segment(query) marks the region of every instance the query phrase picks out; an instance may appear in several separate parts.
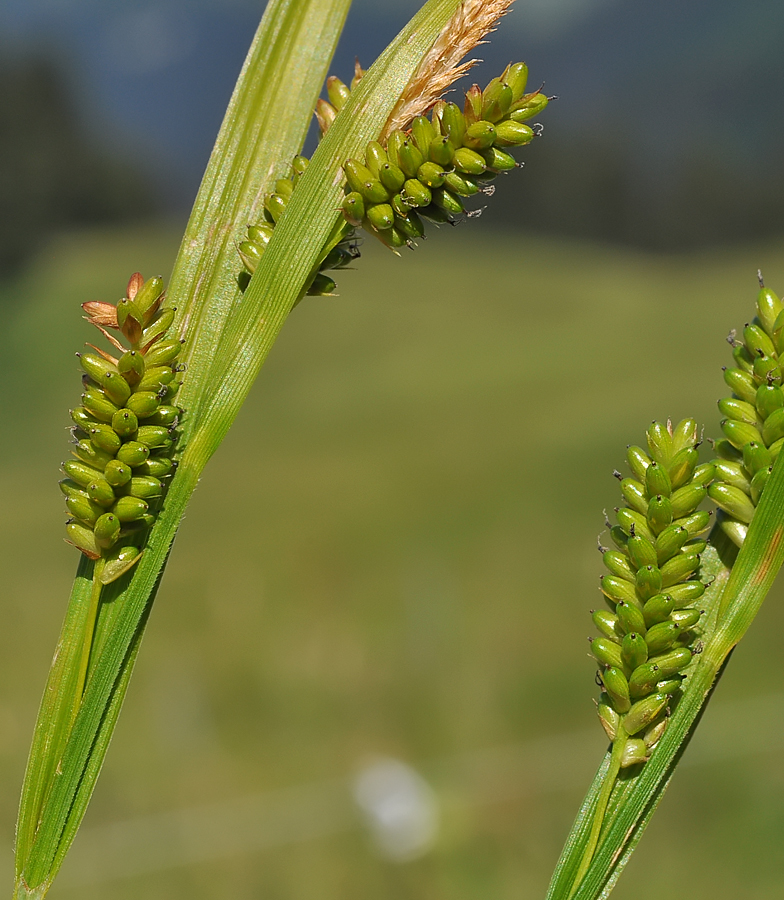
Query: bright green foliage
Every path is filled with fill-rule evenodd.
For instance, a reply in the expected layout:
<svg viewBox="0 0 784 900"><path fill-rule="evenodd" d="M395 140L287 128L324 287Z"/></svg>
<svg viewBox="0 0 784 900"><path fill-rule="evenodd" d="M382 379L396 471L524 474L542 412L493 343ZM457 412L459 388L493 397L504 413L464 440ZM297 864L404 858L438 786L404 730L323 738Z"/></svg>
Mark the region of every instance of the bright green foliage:
<svg viewBox="0 0 784 900"><path fill-rule="evenodd" d="M15 898L39 900L47 892L83 818L119 713L154 596L184 509L207 461L226 434L293 305L309 286L339 224L340 185L333 179L342 159L357 152L383 126L406 84L458 6L458 0L429 0L369 71L346 107L362 105L364 116L349 119L353 128L337 125L320 147L240 303L237 296L234 222L248 221L269 172L300 149L315 100L349 5L347 0L270 0L233 96L184 237L170 282L169 299L177 308L176 323L186 340L180 358L188 368L177 401L188 412L181 425L182 451L165 499L132 576L109 585L106 604L101 599L100 576L105 560L82 558L37 722L21 801L17 833ZM144 430L140 440L123 441L115 459L98 446L87 465L99 472L104 459L114 481L121 484L142 456L154 458L161 432ZM141 428L132 409L117 418L103 395L87 388L95 413L84 403L88 419L129 434ZM136 385L138 392L156 392L156 380L166 366L169 347ZM124 304L114 312L119 326L138 315ZM153 478L161 479L166 457L157 457ZM101 540L111 540L112 528L101 526ZM143 497L131 497L126 507L145 503Z"/></svg>

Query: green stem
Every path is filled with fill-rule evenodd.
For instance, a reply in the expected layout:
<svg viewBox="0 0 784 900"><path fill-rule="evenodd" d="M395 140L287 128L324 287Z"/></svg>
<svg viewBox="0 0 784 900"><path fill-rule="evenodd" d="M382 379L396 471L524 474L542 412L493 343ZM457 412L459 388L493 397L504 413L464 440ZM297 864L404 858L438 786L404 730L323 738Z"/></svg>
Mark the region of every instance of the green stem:
<svg viewBox="0 0 784 900"><path fill-rule="evenodd" d="M80 707L87 678L87 674L94 641L96 624L100 607L102 587L101 577L105 562L102 558L96 561L93 572L92 589L82 642L82 647L76 686L74 691L70 725L72 726Z"/></svg>
<svg viewBox="0 0 784 900"><path fill-rule="evenodd" d="M623 750L628 736L622 726L619 725L618 733L614 741L609 766L601 792L598 797L590 833L580 864L568 896L566 900L571 900L578 888L589 867L598 843L608 803L619 772Z"/></svg>

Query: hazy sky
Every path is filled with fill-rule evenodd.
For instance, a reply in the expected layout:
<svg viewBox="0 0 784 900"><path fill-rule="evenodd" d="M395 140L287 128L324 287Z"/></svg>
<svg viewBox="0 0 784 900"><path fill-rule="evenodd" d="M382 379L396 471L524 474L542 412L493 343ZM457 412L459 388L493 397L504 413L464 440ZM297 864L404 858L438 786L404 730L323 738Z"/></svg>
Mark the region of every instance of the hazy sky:
<svg viewBox="0 0 784 900"><path fill-rule="evenodd" d="M261 10L264 4L253 0L194 0L186 4L178 0L125 0L121 3L116 0L5 0L0 6L0 25L7 36L17 37L47 26L47 22L59 21L80 16L89 11L100 11L101 18L110 18L113 11L119 18L129 18L136 14L146 17L153 13L176 17L180 23L187 22L187 16L181 15L184 10L198 8L228 11L232 9ZM550 33L577 23L586 13L619 0L518 0L504 27ZM417 0L394 0L393 7L396 17L408 16L423 4ZM354 0L355 13L361 11L363 15L376 15L382 8L377 0Z"/></svg>

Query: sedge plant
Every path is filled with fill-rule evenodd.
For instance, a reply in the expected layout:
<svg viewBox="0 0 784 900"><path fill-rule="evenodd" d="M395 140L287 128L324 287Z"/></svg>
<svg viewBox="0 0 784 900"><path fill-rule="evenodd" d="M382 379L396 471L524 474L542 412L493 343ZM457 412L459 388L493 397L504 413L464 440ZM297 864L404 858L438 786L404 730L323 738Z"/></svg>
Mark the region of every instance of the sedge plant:
<svg viewBox="0 0 784 900"><path fill-rule="evenodd" d="M484 88L470 87L462 106L442 100L442 93L468 68L461 60L491 31L513 0L429 0L367 72L358 67L351 85L328 78L326 99L318 99L350 0L270 0L238 81L192 212L167 290L159 279L133 274L119 303L87 302L83 309L101 334L80 356L84 393L73 411L74 449L61 485L68 511L67 538L80 552L79 566L33 737L17 826L15 899L45 897L81 823L119 714L151 608L184 510L207 463L227 432L291 310L306 296L332 293L332 274L356 258L360 230L397 252L424 236L425 220L444 225L472 215L471 198L491 195L496 176L518 166L512 151L541 134L536 118L549 101L540 91L527 91L527 67L512 63ZM601 635L592 642L601 684L599 715L611 743L558 864L549 896L561 900L607 896L650 819L728 656L755 614L782 561L784 470L777 453L784 414L778 358L784 320L777 297L762 289L758 318L736 349L736 365L727 379L736 397L724 403L726 440L716 445L717 460L697 464L697 423L654 425L646 448L629 455L632 477L621 482L626 509L619 510L602 586L610 608L593 616ZM314 108L323 134L312 160L300 155ZM697 507L708 495L723 511L707 539L708 515Z"/></svg>
<svg viewBox="0 0 784 900"><path fill-rule="evenodd" d="M754 317L741 332L731 331L732 365L724 369L724 380L733 394L720 400L722 438L711 442L712 457L700 463L698 448L702 433L692 418L674 425L654 422L647 432L645 447L630 445L626 453L630 477L618 473L624 505L616 509L616 524L607 523L613 549L600 547L607 572L599 583L607 605L591 614L600 636L590 642L597 665L598 716L611 744L578 814L555 871L547 900L592 900L609 895L658 805L733 649L749 627L784 560L784 465L780 452L784 444L784 397L781 355L784 350L784 303L763 283L762 273ZM700 505L709 500L716 506L715 522Z"/></svg>

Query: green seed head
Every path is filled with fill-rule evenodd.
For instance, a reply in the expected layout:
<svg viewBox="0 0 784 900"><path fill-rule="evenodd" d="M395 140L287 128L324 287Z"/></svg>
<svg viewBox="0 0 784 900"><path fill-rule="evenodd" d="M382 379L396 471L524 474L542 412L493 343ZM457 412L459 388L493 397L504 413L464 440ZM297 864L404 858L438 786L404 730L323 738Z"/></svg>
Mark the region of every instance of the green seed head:
<svg viewBox="0 0 784 900"><path fill-rule="evenodd" d="M458 196L453 194L445 188L436 188L432 190L432 203L439 208L444 210L447 214L454 215L458 215L464 212L464 207Z"/></svg>
<svg viewBox="0 0 784 900"><path fill-rule="evenodd" d="M482 118L494 123L500 121L509 111L514 100L513 89L500 78L495 78L488 85L482 93L482 108L481 112Z"/></svg>
<svg viewBox="0 0 784 900"><path fill-rule="evenodd" d="M597 610L592 613L592 619L595 626L602 635L612 640L616 641L622 639L623 635L623 630L618 615L612 613L606 610Z"/></svg>
<svg viewBox="0 0 784 900"><path fill-rule="evenodd" d="M276 224L282 216L287 205L287 198L280 194L274 192L266 195L264 201L264 208L269 215L272 222Z"/></svg>
<svg viewBox="0 0 784 900"><path fill-rule="evenodd" d="M496 146L492 146L484 150L480 153L488 169L494 172L506 172L514 170L518 164L512 155Z"/></svg>
<svg viewBox="0 0 784 900"><path fill-rule="evenodd" d="M344 216L348 223L356 227L360 226L365 216L365 209L364 200L361 193L352 190L343 200L342 208Z"/></svg>
<svg viewBox="0 0 784 900"><path fill-rule="evenodd" d="M411 134L416 146L425 159L429 156L429 150L431 142L436 138L436 131L428 119L424 116L418 116L412 121L411 128Z"/></svg>
<svg viewBox="0 0 784 900"><path fill-rule="evenodd" d="M107 482L114 487L120 487L125 484L131 479L132 473L130 467L117 459L113 459L108 463L104 472L104 476Z"/></svg>
<svg viewBox="0 0 784 900"><path fill-rule="evenodd" d="M624 664L621 656L621 648L619 644L612 640L605 638L596 638L591 641L591 652L600 664L620 669L622 668Z"/></svg>
<svg viewBox="0 0 784 900"><path fill-rule="evenodd" d="M117 371L111 372L105 372L100 381L100 385L110 400L118 406L122 406L131 394L131 388L127 380Z"/></svg>
<svg viewBox="0 0 784 900"><path fill-rule="evenodd" d="M455 157L455 146L448 136L436 136L429 145L428 156L431 161L444 167L449 167L454 163Z"/></svg>
<svg viewBox="0 0 784 900"><path fill-rule="evenodd" d="M621 601L616 605L615 612L624 633L628 634L633 633L637 633L644 636L646 631L646 624L642 612L637 604Z"/></svg>
<svg viewBox="0 0 784 900"><path fill-rule="evenodd" d="M475 151L462 146L454 153L454 165L459 172L471 175L478 175L483 173L487 167L484 158Z"/></svg>
<svg viewBox="0 0 784 900"><path fill-rule="evenodd" d="M132 350L124 353L120 358L117 365L118 370L128 382L132 385L136 384L144 374L145 368L144 358L141 352L136 350Z"/></svg>
<svg viewBox="0 0 784 900"><path fill-rule="evenodd" d="M483 150L492 146L496 139L496 127L489 121L480 120L467 127L463 141L463 145L477 151Z"/></svg>
<svg viewBox="0 0 784 900"><path fill-rule="evenodd" d="M672 484L667 469L659 463L655 461L646 469L646 488L648 496L661 495L668 498L672 492Z"/></svg>
<svg viewBox="0 0 784 900"><path fill-rule="evenodd" d="M630 701L629 686L627 679L620 667L621 666L608 666L601 673L601 679L607 693L616 711L622 714L628 711L631 705Z"/></svg>
<svg viewBox="0 0 784 900"><path fill-rule="evenodd" d="M405 204L411 207L423 208L429 205L432 199L432 194L429 188L416 178L409 178L405 183L401 192L401 196Z"/></svg>
<svg viewBox="0 0 784 900"><path fill-rule="evenodd" d="M675 601L671 594L667 593L659 593L649 599L645 604L643 608L642 613L646 626L650 628L669 619L670 616L676 605Z"/></svg>
<svg viewBox="0 0 784 900"><path fill-rule="evenodd" d="M639 569L636 576L636 588L638 597L644 602L655 595L661 590L663 577L660 569L655 566L649 565Z"/></svg>
<svg viewBox="0 0 784 900"><path fill-rule="evenodd" d="M143 318L144 316L160 302L164 287L163 278L156 276L146 280L132 299ZM118 323L119 321L119 311L118 313Z"/></svg>
<svg viewBox="0 0 784 900"><path fill-rule="evenodd" d="M632 671L645 662L648 658L649 648L647 642L647 637L635 632L626 635L623 639L621 645L621 656L624 666L630 671Z"/></svg>
<svg viewBox="0 0 784 900"><path fill-rule="evenodd" d="M496 144L501 147L510 146L522 146L531 142L535 136L535 132L532 128L525 124L511 120L507 120L496 124Z"/></svg>
<svg viewBox="0 0 784 900"><path fill-rule="evenodd" d="M450 102L445 104L440 118L442 135L449 139L452 144L455 148L463 146L465 136L467 129L467 124L464 114L456 104Z"/></svg>
<svg viewBox="0 0 784 900"><path fill-rule="evenodd" d="M97 545L102 549L109 549L115 544L119 537L121 526L120 520L113 513L104 513L96 522L94 528L94 534Z"/></svg>
<svg viewBox="0 0 784 900"><path fill-rule="evenodd" d="M394 224L394 212L391 205L387 203L382 203L371 206L367 209L367 217L368 221L372 227L379 231L392 228Z"/></svg>
<svg viewBox="0 0 784 900"><path fill-rule="evenodd" d="M529 120L540 114L547 106L550 101L556 98L550 98L540 91L526 95L519 101L514 104L512 109L509 114L509 118L513 121L520 122L524 122Z"/></svg>
<svg viewBox="0 0 784 900"><path fill-rule="evenodd" d="M387 162L380 167L379 172L379 179L386 190L392 195L400 191L406 179L404 172L397 166Z"/></svg>

